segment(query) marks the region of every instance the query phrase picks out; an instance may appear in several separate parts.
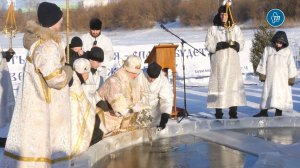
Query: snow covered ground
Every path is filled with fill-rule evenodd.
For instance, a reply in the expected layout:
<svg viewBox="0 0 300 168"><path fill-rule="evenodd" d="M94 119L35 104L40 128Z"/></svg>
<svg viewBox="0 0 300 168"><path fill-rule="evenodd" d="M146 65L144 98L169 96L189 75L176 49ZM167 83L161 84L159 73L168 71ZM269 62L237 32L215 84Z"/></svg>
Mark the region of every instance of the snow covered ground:
<svg viewBox="0 0 300 168"><path fill-rule="evenodd" d="M162 29L158 23L157 25L150 29L136 30L133 31L120 29L121 30L103 31L103 34L107 35L111 39L114 46L123 45L140 45L147 44L170 43L180 43L180 41L175 37ZM207 31L207 28L201 27L186 27L176 22L174 23L170 23L165 25L165 27L189 43L204 42ZM300 37L300 27L292 27L294 28L276 29L277 30L281 30L286 31L288 37L291 44L298 43L299 45ZM23 34L19 32L13 40L13 46L16 48L23 47L22 40ZM254 35L255 29L242 29L245 40L252 40ZM7 48L9 44L9 39L5 35L1 33L0 36L0 40L2 48ZM83 34L88 32L71 32L69 36L77 36L81 37Z"/></svg>
<svg viewBox="0 0 300 168"><path fill-rule="evenodd" d="M163 30L157 25L152 29L129 31L121 30L106 32L103 33L111 38L114 45L129 45L146 44L171 43L179 43L178 39ZM187 122L194 120L198 118L203 118L203 116L210 118L214 118L214 109L206 109L207 86L194 86L186 85L186 103L188 112L193 115L182 121ZM262 90L262 83L258 82L257 76L246 75L245 80L245 88L246 92L247 106L241 107L238 108L238 117L243 118L250 117L258 112L259 112L259 107ZM166 27L188 42L204 42L207 29L201 27L191 28L182 27L178 24L174 25L170 24ZM294 110L292 113L283 113L283 115L292 116L300 116L300 79L298 79L292 90ZM299 46L297 43L300 39L300 27L284 29L286 32L292 45ZM177 106L184 108L184 91L182 81L177 81ZM14 47L22 47L22 34L17 34L17 35L13 42ZM242 30L246 40L250 40L253 38L254 30L251 29L247 30ZM3 48L8 48L8 39L4 38L4 34L0 34L0 42ZM6 137L7 135L9 126L0 129L0 137ZM229 118L226 109L224 112L224 119ZM83 33L72 33L72 36L81 36ZM177 124L175 120L171 120L169 124ZM3 154L3 149L0 149L0 159ZM274 111L270 110L270 115L274 116Z"/></svg>
<svg viewBox="0 0 300 168"><path fill-rule="evenodd" d="M186 98L187 110L190 114L194 114L200 116L198 117L205 116L209 118L214 118L214 113L215 113L214 109L210 109L206 108L206 103L207 93L208 87L186 87ZM259 106L261 98L262 88L262 83L258 82L257 84L245 85L247 104L247 106L239 107L238 110L238 117L241 118L250 117L255 114L259 112ZM290 116L300 116L300 84L299 82L293 87L292 91L293 95L293 99L294 111L290 113L283 113L283 115ZM177 106L184 107L184 90L182 85L177 88ZM228 113L228 109L224 111L224 118L229 118ZM270 116L274 116L274 110L269 110ZM194 118L193 116L189 117L190 119Z"/></svg>

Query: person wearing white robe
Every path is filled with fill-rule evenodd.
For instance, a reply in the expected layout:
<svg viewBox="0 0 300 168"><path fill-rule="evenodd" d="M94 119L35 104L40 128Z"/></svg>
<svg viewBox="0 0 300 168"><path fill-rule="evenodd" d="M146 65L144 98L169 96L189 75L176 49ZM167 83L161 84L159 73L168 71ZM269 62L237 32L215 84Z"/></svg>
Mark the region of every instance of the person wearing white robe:
<svg viewBox="0 0 300 168"><path fill-rule="evenodd" d="M98 68L101 66L104 60L104 53L102 49L98 47L94 47L88 52L87 57L88 61L89 60L91 66L91 70L89 73L89 77L82 86L90 102L94 105L96 105L96 104L100 99L99 94L98 96L97 91L104 82L104 77Z"/></svg>
<svg viewBox="0 0 300 168"><path fill-rule="evenodd" d="M59 167L66 167L70 166L71 152L71 116L69 88L68 84L72 77L73 72L71 67L65 65L65 54L64 45L62 41L62 37L59 33L62 23L62 19L63 13L59 7L53 3L43 2L39 4L37 12L39 24L34 21L28 21L23 40L24 47L29 50L25 66L22 87L17 99L16 105L10 127L3 157L0 164L2 168L36 168Z"/></svg>
<svg viewBox="0 0 300 168"><path fill-rule="evenodd" d="M0 128L5 126L6 124L10 123L14 108L15 104L15 100L14 97L12 84L8 67L8 63L12 57L14 53L13 52L11 55L9 51L4 52L0 46Z"/></svg>
<svg viewBox="0 0 300 168"><path fill-rule="evenodd" d="M111 68L115 67L116 65L116 61L114 60L114 56L112 43L110 39L102 33L102 22L100 19L96 18L92 18L89 23L90 32L85 34L82 36L83 46L83 51L88 52L86 51L90 51L93 47L100 47L104 52L104 60L99 69L101 73L101 76L103 76L105 81L111 74Z"/></svg>
<svg viewBox="0 0 300 168"><path fill-rule="evenodd" d="M15 100L14 97L12 84L8 67L7 63L8 63L15 53L14 52L9 50L5 52L2 49L0 45L0 128L5 127L11 120L15 104ZM4 147L6 142L6 137L0 137L0 147Z"/></svg>
<svg viewBox="0 0 300 168"><path fill-rule="evenodd" d="M153 127L158 127L162 129L164 129L165 128L169 118L172 111L173 101L173 94L171 86L168 79L167 78L161 70L161 66L156 63L157 62L152 62L145 71L138 76L139 86L140 86L141 92L142 102L149 105L150 107L151 113L150 113L153 118L151 125Z"/></svg>
<svg viewBox="0 0 300 168"><path fill-rule="evenodd" d="M215 117L218 119L222 119L223 116L222 109L229 108L229 116L234 119L237 118L237 106L242 106L246 105L246 100L243 83L240 64L240 60L238 52L243 49L244 41L242 33L239 27L233 23L231 14L227 14L226 6L221 6L219 9L217 14L214 19L214 25L208 29L208 32L206 37L205 46L209 52L211 56L211 73L209 81L207 101L207 108L215 108L216 110Z"/></svg>
<svg viewBox="0 0 300 168"><path fill-rule="evenodd" d="M102 74L99 69L99 68L104 60L104 54L103 50L99 47L94 47L88 52L87 56L87 60L88 59L91 66L91 71L89 72L89 76L87 80L82 84L83 89L86 95L90 102L91 102L92 106L96 108L96 113L99 111L96 105L101 99L99 95L98 96L97 91L104 82L103 72ZM106 130L98 115L96 115L95 118L94 132L93 133L91 144L92 145L99 141L101 139L102 139L103 134L101 130L106 131Z"/></svg>
<svg viewBox="0 0 300 168"><path fill-rule="evenodd" d="M90 63L87 59L83 58L79 58L75 60L73 65L74 69L73 77L73 81L70 87L70 100L72 113L71 118L72 116L72 155L76 156L77 155L87 150L90 145L94 128L95 118L95 108L92 104L88 99L82 87L84 83L89 77L89 73L91 68Z"/></svg>
<svg viewBox="0 0 300 168"><path fill-rule="evenodd" d="M103 122L107 132L104 132L106 136L114 135L124 131L127 131L135 128L138 121L138 113L144 110L149 109L149 107L141 102L141 94L137 79L136 79L141 71L141 65L142 63L140 58L133 55L129 55L122 66L115 74L109 77L101 87L97 91L102 100L97 105L101 110L100 114L101 118L101 122ZM145 115L140 115L145 118L137 124L139 125L146 124L150 124L149 119L150 114L146 112Z"/></svg>
<svg viewBox="0 0 300 168"><path fill-rule="evenodd" d="M295 82L295 78L298 74L294 60L292 52L288 47L289 45L287 37L285 31L279 31L272 37L270 46L265 47L264 52L260 61L258 65L257 70L260 76L260 80L265 83L264 84L262 95L262 98L260 106L261 110L258 114L254 115L254 117L268 117L268 109L274 108L276 109L275 116L282 116L282 111L291 112L293 108L292 94L291 87Z"/></svg>

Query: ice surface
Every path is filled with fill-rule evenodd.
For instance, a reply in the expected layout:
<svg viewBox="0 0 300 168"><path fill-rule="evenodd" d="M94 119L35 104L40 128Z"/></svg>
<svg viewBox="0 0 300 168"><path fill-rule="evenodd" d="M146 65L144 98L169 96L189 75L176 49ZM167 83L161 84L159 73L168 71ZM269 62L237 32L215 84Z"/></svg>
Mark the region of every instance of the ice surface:
<svg viewBox="0 0 300 168"><path fill-rule="evenodd" d="M192 135L199 138L240 151L259 157L258 161L252 160L252 164L254 161L256 167L265 167L270 166L273 160L279 157L281 160L281 165L284 167L295 167L300 166L296 159L300 157L299 143L297 138L293 143L285 144L269 141L253 136L249 136L245 131L250 128L254 130L257 129L267 129L271 130L279 127L274 124L268 124L278 121L278 119L283 119L279 124L285 123L283 124L286 126L277 131L282 131L279 136L282 138L291 138L290 129L294 130L298 130L300 127L294 127L295 123L299 121L297 117L271 117L262 119L252 118L245 118L234 120L197 119L196 121L187 121L177 124L171 124L167 126L167 128L162 131L158 131L152 130L152 136L154 141L158 139L172 137L176 137L184 135ZM106 139L92 147L80 157L73 159L76 161L80 160L82 165L83 158L89 158L89 165L91 166L98 162L101 159L110 154L125 148L129 146L148 141L148 139L143 136L145 134L144 130L139 130L118 135L117 136ZM273 136L278 140L278 133L275 132ZM295 136L299 138L297 132L295 131ZM108 146L110 148L104 148L104 146ZM73 167L77 167L75 163Z"/></svg>
<svg viewBox="0 0 300 168"><path fill-rule="evenodd" d="M135 145L106 156L95 164L92 168L107 167L121 168L126 167L138 167L136 168L145 167L167 167L165 168L174 167L220 167L224 168L241 167L248 168L252 167L257 159L255 156L236 150L220 145L214 143L208 142L198 137L191 135L185 135L183 136L179 136L168 138L161 139L154 141L152 146L146 143Z"/></svg>

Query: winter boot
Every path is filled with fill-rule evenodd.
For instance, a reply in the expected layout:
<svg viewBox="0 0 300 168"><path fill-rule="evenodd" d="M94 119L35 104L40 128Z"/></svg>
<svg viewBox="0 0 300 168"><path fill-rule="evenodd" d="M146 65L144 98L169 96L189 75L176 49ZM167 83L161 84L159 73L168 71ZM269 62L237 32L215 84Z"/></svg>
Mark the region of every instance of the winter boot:
<svg viewBox="0 0 300 168"><path fill-rule="evenodd" d="M260 112L255 115L252 116L254 117L268 117L268 109L262 109Z"/></svg>
<svg viewBox="0 0 300 168"><path fill-rule="evenodd" d="M237 106L233 106L229 108L229 113L230 119L237 119L238 118L237 115Z"/></svg>
<svg viewBox="0 0 300 168"><path fill-rule="evenodd" d="M282 110L278 109L276 109L275 116L282 116Z"/></svg>
<svg viewBox="0 0 300 168"><path fill-rule="evenodd" d="M6 138L4 138L0 137L0 148L4 148L6 143Z"/></svg>
<svg viewBox="0 0 300 168"><path fill-rule="evenodd" d="M218 108L216 108L216 112L215 115L216 119L222 119L223 116L222 109Z"/></svg>
<svg viewBox="0 0 300 168"><path fill-rule="evenodd" d="M100 119L98 115L95 115L95 120L94 129L91 140L90 145L91 146L95 144L101 140L102 140L104 134L100 128L98 127L100 127L100 123L101 123Z"/></svg>

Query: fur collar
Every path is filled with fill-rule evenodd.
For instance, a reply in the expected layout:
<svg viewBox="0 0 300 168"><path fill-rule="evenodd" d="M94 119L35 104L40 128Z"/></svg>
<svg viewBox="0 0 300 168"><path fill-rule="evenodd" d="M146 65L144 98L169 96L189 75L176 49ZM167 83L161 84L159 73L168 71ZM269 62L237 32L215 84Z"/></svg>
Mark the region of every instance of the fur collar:
<svg viewBox="0 0 300 168"><path fill-rule="evenodd" d="M53 40L54 41L58 43L60 43L62 39L62 36L58 33L53 30L49 29L50 28L43 27L39 25L34 21L33 22L32 20L27 22L25 30L27 30L26 31L23 38L23 42L24 48L29 49L30 49L31 45L39 39L40 39L43 41Z"/></svg>

